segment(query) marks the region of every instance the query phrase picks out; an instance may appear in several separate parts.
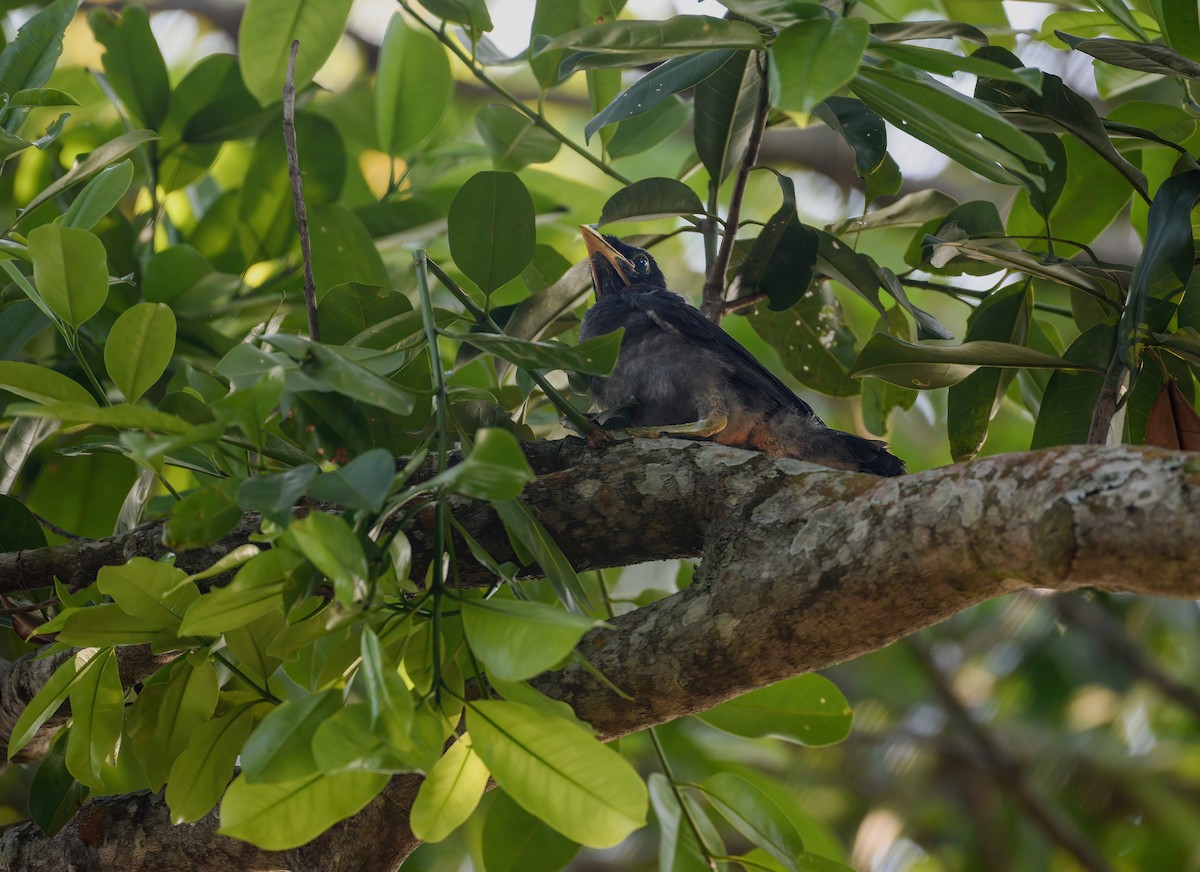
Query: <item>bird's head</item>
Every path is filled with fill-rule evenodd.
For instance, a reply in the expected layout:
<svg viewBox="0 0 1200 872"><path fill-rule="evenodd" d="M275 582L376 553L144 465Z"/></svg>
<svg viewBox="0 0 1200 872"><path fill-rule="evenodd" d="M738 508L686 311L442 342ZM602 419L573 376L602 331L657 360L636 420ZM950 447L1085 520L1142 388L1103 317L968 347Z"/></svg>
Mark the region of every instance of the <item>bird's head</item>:
<svg viewBox="0 0 1200 872"><path fill-rule="evenodd" d="M644 250L624 243L612 235L603 235L590 225L582 225L580 229L588 252L594 288L598 299L629 287L636 289L666 288L665 277L652 257Z"/></svg>

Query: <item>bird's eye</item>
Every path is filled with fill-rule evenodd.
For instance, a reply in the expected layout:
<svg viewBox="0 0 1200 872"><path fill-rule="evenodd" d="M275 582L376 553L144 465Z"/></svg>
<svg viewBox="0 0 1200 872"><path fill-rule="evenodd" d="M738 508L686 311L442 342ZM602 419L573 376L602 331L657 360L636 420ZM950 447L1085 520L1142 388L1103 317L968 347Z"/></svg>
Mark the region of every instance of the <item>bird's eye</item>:
<svg viewBox="0 0 1200 872"><path fill-rule="evenodd" d="M644 255L638 255L633 259L633 263L637 272L640 273L645 273L649 271L649 259Z"/></svg>

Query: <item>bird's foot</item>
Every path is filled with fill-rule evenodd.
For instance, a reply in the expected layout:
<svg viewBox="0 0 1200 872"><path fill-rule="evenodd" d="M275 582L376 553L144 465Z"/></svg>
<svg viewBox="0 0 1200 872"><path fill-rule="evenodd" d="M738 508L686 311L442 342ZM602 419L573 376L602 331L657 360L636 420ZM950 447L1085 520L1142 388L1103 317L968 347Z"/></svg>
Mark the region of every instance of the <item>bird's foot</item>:
<svg viewBox="0 0 1200 872"><path fill-rule="evenodd" d="M728 424L728 417L724 412L715 411L703 419L690 423L652 427L627 428L623 432L631 436L645 438L657 438L674 436L710 437L724 430Z"/></svg>

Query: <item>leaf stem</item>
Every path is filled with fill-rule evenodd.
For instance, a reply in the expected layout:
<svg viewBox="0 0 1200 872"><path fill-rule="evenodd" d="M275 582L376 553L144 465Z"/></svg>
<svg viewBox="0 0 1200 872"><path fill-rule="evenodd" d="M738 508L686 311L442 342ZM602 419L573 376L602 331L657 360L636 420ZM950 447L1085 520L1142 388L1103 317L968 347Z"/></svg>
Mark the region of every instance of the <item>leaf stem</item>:
<svg viewBox="0 0 1200 872"><path fill-rule="evenodd" d="M266 688L262 687L245 673L220 651L215 651L213 654L214 659L218 660L237 676L252 687L265 701L269 701L280 705L283 701L277 697Z"/></svg>
<svg viewBox="0 0 1200 872"><path fill-rule="evenodd" d="M717 868L716 860L703 839L699 826L692 813L673 774L669 761L654 726L647 729L661 767L681 808L681 812L696 840L697 845L710 869L716 872Z"/></svg>
<svg viewBox="0 0 1200 872"><path fill-rule="evenodd" d="M398 5L430 32L460 60L480 82L504 99L533 123L592 164L607 175L624 185L632 184L632 180L613 168L606 162L572 140L547 121L541 113L528 107L525 103L493 79L480 67L472 56L467 54L443 29L436 27L415 12L405 0L397 0Z"/></svg>
<svg viewBox="0 0 1200 872"><path fill-rule="evenodd" d="M754 62L759 66L761 80L757 105L749 139L736 178L725 223L725 230L715 259L709 269L703 292L701 311L714 323L719 324L722 318L725 289L725 276L730 260L739 222L740 211L750 172L756 162L763 137L770 102L769 79L762 68L765 58L764 53L756 53Z"/></svg>

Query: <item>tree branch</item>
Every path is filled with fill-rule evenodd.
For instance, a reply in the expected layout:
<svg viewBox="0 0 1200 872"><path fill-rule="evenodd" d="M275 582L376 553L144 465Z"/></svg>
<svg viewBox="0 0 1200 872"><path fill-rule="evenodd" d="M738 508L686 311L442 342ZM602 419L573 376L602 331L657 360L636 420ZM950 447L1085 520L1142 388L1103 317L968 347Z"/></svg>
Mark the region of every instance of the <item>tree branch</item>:
<svg viewBox="0 0 1200 872"><path fill-rule="evenodd" d="M283 100L283 131L296 223L300 241L303 263L303 290L309 330L309 338L313 341L319 341L316 288L312 264L311 245L306 205L304 200L295 129L295 67L299 46L299 40L292 40L282 96Z"/></svg>
<svg viewBox="0 0 1200 872"><path fill-rule="evenodd" d="M1070 590L1086 585L1151 595L1197 598L1200 588L1200 460L1186 453L1128 447L1071 447L989 458L899 478L884 479L836 471L707 443L639 439L594 452L575 439L534 448L535 468L542 473L523 497L580 566L619 565L657 558L705 555L692 584L680 593L616 618L583 638L579 651L631 699L623 699L579 665L544 675L533 682L544 693L567 702L607 740L701 710L756 687L863 655L989 598L1030 587ZM55 839L39 839L28 824L0 832L0 857L38 858L27 868L162 869L127 861L152 845L173 857L220 857L227 843L249 853L232 868L289 869L391 868L416 846L404 829L417 779L399 775L384 795L353 819L317 843L340 853L262 852L213 836L211 821L170 830L159 798L104 800L104 837L88 842L86 823L95 803ZM455 513L474 536L503 535L490 510L462 502ZM429 552L418 528L413 528L414 553Z"/></svg>

